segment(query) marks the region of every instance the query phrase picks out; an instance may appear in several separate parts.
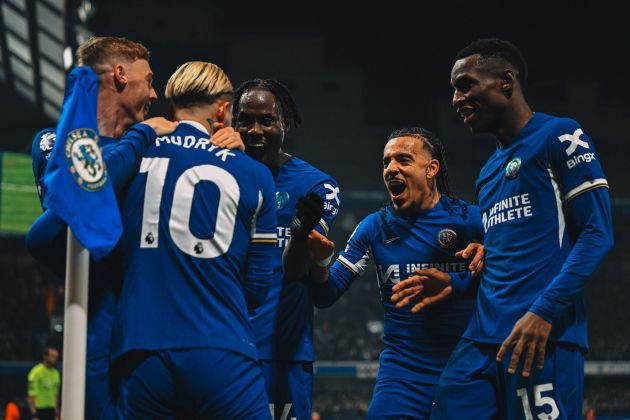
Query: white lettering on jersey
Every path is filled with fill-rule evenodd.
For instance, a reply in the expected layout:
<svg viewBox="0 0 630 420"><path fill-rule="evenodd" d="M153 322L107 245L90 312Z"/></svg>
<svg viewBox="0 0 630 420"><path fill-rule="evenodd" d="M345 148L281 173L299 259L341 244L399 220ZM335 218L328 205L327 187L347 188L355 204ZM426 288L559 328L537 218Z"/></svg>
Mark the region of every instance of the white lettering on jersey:
<svg viewBox="0 0 630 420"><path fill-rule="evenodd" d="M595 153L585 153L585 154L574 156L566 162L567 165L569 169L571 169L583 162L590 163L588 162L594 161L596 160Z"/></svg>
<svg viewBox="0 0 630 420"><path fill-rule="evenodd" d="M389 281L394 284L400 283L400 269L398 264L393 264L388 267L384 271L382 266L377 266L381 274L381 281L383 284Z"/></svg>
<svg viewBox="0 0 630 420"><path fill-rule="evenodd" d="M324 184L324 187L329 190L330 190L330 193L326 194L325 198L327 199L325 200L332 200L334 199L336 201L337 205L340 205L340 201L338 196L339 192L340 192L338 187L333 187L332 185L328 184Z"/></svg>
<svg viewBox="0 0 630 420"><path fill-rule="evenodd" d="M336 216L338 212L338 209L334 206L328 202L324 202L324 210L330 211L333 216Z"/></svg>
<svg viewBox="0 0 630 420"><path fill-rule="evenodd" d="M288 242L291 237L291 231L290 227L286 227L278 226L277 229L277 244L279 248L285 248L288 244Z"/></svg>
<svg viewBox="0 0 630 420"><path fill-rule="evenodd" d="M418 269L427 269L434 268L440 271L445 272L463 272L467 271L467 262L447 262L445 263L410 263L406 264L406 272L411 273Z"/></svg>
<svg viewBox="0 0 630 420"><path fill-rule="evenodd" d="M160 147L162 143L174 145L189 149L191 148L205 150L207 146L207 152L213 152L217 150L214 154L217 158L219 158L224 162L231 156L237 156L228 149L223 149L211 144L208 138L196 138L193 136L185 136L183 142L181 136L160 136L155 139L155 146Z"/></svg>
<svg viewBox="0 0 630 420"><path fill-rule="evenodd" d="M573 134L565 134L558 137L561 142L570 141L569 147L565 151L567 155L571 155L577 148L579 146L589 149L589 144L585 141L581 140L580 137L583 133L582 129L578 127Z"/></svg>
<svg viewBox="0 0 630 420"><path fill-rule="evenodd" d="M487 232L488 228L504 222L532 216L531 204L528 192L503 199L495 203L488 211L483 211L482 220L484 226L484 230Z"/></svg>

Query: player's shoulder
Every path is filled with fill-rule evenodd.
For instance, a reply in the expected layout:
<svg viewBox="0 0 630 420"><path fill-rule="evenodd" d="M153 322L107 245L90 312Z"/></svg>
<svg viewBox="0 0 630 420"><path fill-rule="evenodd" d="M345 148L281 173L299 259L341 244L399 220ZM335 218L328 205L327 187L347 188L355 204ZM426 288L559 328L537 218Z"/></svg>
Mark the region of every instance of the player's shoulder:
<svg viewBox="0 0 630 420"><path fill-rule="evenodd" d="M582 126L575 120L569 117L561 117L540 113L540 129L549 134L549 136L559 136L565 134L572 134Z"/></svg>
<svg viewBox="0 0 630 420"><path fill-rule="evenodd" d="M32 143L32 155L35 156L41 155L47 158L51 151L53 147L56 140L56 127L50 127L42 130L37 133L34 137Z"/></svg>
<svg viewBox="0 0 630 420"><path fill-rule="evenodd" d="M308 162L302 159L295 156L292 156L290 160L287 163L291 172L295 174L295 173L299 173L299 176L310 180L322 182L326 181L334 183L335 185L337 184L336 180L329 175L314 166Z"/></svg>

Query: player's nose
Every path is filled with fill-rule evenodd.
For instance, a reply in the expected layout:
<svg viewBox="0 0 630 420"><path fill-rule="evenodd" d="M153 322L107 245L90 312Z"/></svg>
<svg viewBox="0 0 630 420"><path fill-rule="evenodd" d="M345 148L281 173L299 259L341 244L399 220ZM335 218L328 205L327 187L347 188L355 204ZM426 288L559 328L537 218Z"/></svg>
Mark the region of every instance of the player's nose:
<svg viewBox="0 0 630 420"><path fill-rule="evenodd" d="M262 136L263 134L262 126L258 122L254 122L251 127L248 131L248 134L253 135Z"/></svg>
<svg viewBox="0 0 630 420"><path fill-rule="evenodd" d="M455 89L453 94L452 101L452 106L456 108L457 108L462 105L465 100L465 97L463 93L456 89Z"/></svg>

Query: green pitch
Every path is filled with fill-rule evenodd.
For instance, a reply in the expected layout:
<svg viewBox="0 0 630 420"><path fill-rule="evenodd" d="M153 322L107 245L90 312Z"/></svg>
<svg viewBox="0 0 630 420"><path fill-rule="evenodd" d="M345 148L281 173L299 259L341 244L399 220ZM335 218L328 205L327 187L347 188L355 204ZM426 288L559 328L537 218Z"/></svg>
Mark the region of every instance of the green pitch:
<svg viewBox="0 0 630 420"><path fill-rule="evenodd" d="M42 213L34 181L31 160L30 156L21 154L5 152L0 152L0 233L25 234L38 216Z"/></svg>

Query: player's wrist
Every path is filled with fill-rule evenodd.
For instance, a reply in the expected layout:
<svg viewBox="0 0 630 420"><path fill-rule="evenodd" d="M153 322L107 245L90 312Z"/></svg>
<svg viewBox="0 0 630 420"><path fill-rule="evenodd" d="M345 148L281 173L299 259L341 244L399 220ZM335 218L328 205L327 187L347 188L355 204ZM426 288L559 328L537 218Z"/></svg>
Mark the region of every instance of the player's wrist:
<svg viewBox="0 0 630 420"><path fill-rule="evenodd" d="M315 260L314 263L319 267L323 267L321 268L327 267L329 266L333 258L334 254L334 252L331 252L331 253L329 256L322 259Z"/></svg>

